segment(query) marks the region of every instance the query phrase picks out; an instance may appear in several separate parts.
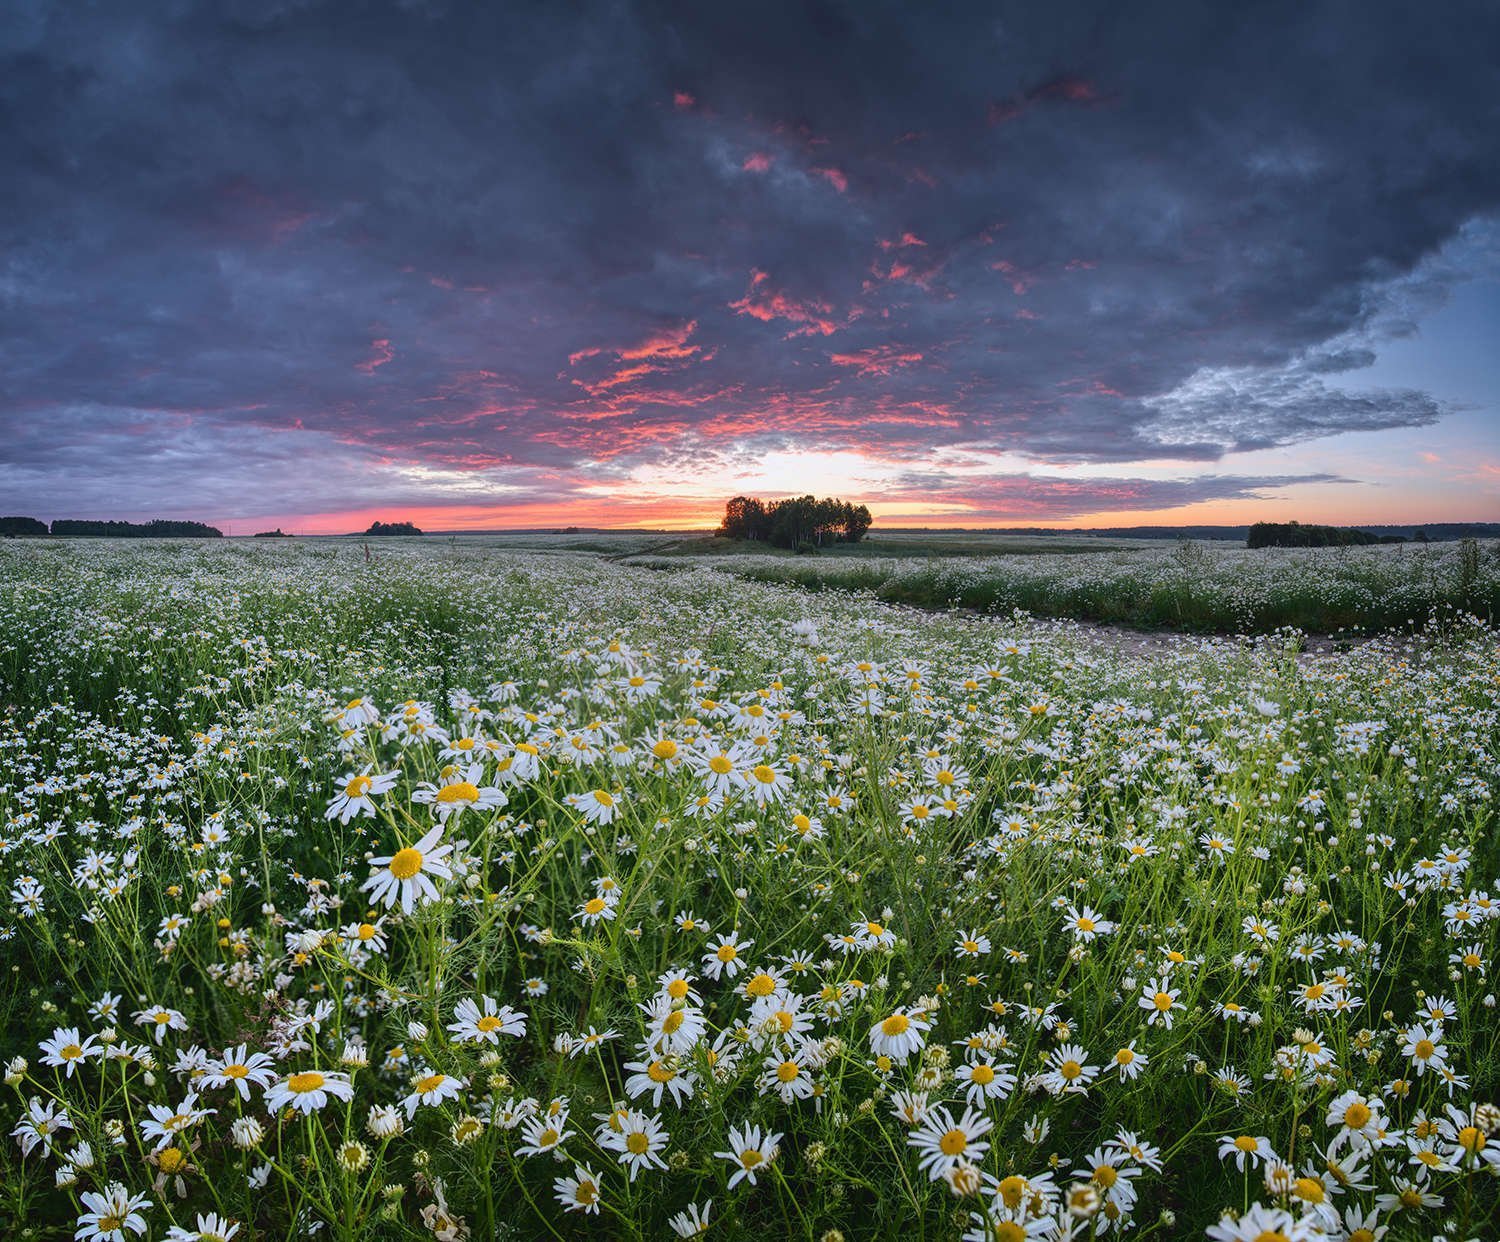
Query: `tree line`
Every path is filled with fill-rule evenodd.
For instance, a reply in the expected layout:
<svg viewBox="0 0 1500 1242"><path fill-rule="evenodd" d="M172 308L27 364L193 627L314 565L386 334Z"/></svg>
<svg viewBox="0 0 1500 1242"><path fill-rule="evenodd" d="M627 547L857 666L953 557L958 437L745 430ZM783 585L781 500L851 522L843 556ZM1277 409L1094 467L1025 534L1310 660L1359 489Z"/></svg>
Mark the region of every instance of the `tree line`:
<svg viewBox="0 0 1500 1242"><path fill-rule="evenodd" d="M792 549L819 547L835 542L859 542L872 524L872 517L865 504L856 506L835 498L805 496L766 503L754 497L737 496L727 502L723 519L717 533L724 537Z"/></svg>
<svg viewBox="0 0 1500 1242"><path fill-rule="evenodd" d="M18 516L0 517L0 535L11 536L99 536L122 537L222 537L222 530L200 522L159 519L144 523L110 520L105 521L61 519L53 521L50 526L34 518Z"/></svg>
<svg viewBox="0 0 1500 1242"><path fill-rule="evenodd" d="M1249 528L1246 544L1247 548L1357 546L1405 542L1403 537L1391 535L1378 535L1359 529L1300 523L1295 520L1287 523L1257 522Z"/></svg>

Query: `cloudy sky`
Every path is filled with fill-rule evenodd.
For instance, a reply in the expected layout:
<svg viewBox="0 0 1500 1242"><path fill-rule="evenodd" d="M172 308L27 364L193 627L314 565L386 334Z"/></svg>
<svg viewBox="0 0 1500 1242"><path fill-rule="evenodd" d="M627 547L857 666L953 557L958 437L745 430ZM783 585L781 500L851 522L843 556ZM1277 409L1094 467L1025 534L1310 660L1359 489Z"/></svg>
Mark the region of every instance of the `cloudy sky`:
<svg viewBox="0 0 1500 1242"><path fill-rule="evenodd" d="M100 5L0 0L0 510L43 517L191 517L248 529L344 530L380 517L413 517L428 528L702 524L734 493L830 492L865 501L885 524L1123 524L1285 519L1372 522L1496 519L1500 506L1500 8L1484 0L1445 5L1442 20L1405 0L1223 4L603 3L114 0Z"/></svg>

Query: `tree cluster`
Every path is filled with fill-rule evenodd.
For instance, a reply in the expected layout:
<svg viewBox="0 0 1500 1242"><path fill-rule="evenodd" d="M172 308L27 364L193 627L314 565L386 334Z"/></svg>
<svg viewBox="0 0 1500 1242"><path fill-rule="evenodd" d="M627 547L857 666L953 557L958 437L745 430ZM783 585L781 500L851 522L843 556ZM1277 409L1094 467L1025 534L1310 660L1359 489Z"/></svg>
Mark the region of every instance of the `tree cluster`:
<svg viewBox="0 0 1500 1242"><path fill-rule="evenodd" d="M855 506L835 498L820 498L807 495L780 501L765 502L753 497L738 496L727 502L724 517L717 533L728 538L765 543L784 548L820 547L831 542L859 542L872 524L872 517L866 505Z"/></svg>
<svg viewBox="0 0 1500 1242"><path fill-rule="evenodd" d="M133 523L125 521L68 520L61 519L51 522L51 534L55 536L99 536L122 537L222 537L223 532L217 528L200 522L157 519L146 523Z"/></svg>
<svg viewBox="0 0 1500 1242"><path fill-rule="evenodd" d="M49 534L47 524L33 518L22 516L0 516L0 536L43 536Z"/></svg>
<svg viewBox="0 0 1500 1242"><path fill-rule="evenodd" d="M390 536L419 535L423 533L416 525L409 521L386 523L376 519L364 533L368 536Z"/></svg>
<svg viewBox="0 0 1500 1242"><path fill-rule="evenodd" d="M1380 536L1360 529L1307 524L1292 521L1287 523L1258 522L1249 528L1246 544L1247 548L1358 546L1405 541L1398 536Z"/></svg>

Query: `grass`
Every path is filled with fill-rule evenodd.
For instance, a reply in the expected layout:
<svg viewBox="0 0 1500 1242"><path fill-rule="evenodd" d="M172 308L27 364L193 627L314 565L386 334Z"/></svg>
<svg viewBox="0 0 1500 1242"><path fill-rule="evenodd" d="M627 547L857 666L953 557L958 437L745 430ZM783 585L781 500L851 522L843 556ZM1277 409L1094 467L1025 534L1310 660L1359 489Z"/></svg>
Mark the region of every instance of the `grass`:
<svg viewBox="0 0 1500 1242"><path fill-rule="evenodd" d="M384 543L372 564L348 541L202 545L54 541L0 545L0 876L11 905L0 921L0 1045L10 1089L0 1170L0 1224L10 1236L69 1237L134 1200L149 1238L224 1234L217 1213L252 1238L673 1237L707 1214L710 1236L815 1238L1094 1237L1310 1237L1313 1224L1370 1213L1387 1240L1486 1237L1500 1209L1488 1153L1499 1141L1500 1047L1492 980L1500 855L1491 790L1500 725L1500 651L1494 630L1472 620L1298 664L1285 634L1254 643L1202 642L1145 660L1099 646L1068 626L900 612L841 590L810 593L683 563L670 575L601 559L432 540ZM724 1152L753 1124L763 1137L753 1183ZM1244 1173L1220 1144L1264 1136ZM223 1068L252 1062L243 1097ZM349 1092L317 1101L310 1074ZM431 880L403 906L400 878Z"/></svg>
<svg viewBox="0 0 1500 1242"><path fill-rule="evenodd" d="M978 558L892 557L860 560L741 556L726 560L694 560L755 581L794 585L807 590L861 591L880 601L930 609L964 608L1005 616L1016 610L1040 617L1060 617L1145 628L1221 634L1266 633L1289 627L1311 633L1364 632L1420 627L1438 610L1467 612L1491 621L1500 615L1500 543L1467 541L1466 545L1251 551L1202 543L1186 543L1103 553L1044 553ZM681 563L668 557L643 555L635 562L668 570Z"/></svg>

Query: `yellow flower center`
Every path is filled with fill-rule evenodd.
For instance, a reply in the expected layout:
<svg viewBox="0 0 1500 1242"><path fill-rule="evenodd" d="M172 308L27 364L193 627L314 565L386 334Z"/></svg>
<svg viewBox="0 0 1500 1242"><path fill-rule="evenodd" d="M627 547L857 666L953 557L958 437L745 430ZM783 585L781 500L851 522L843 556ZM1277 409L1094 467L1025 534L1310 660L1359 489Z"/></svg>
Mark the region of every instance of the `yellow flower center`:
<svg viewBox="0 0 1500 1242"><path fill-rule="evenodd" d="M615 800L612 795L606 791L596 789L593 793L593 797L600 806L607 807L613 807Z"/></svg>
<svg viewBox="0 0 1500 1242"><path fill-rule="evenodd" d="M745 988L747 995L758 998L768 996L775 990L776 982L773 977L765 973L758 973L748 981Z"/></svg>
<svg viewBox="0 0 1500 1242"><path fill-rule="evenodd" d="M1323 1183L1318 1179L1307 1177L1302 1177L1295 1180L1291 1192L1297 1197L1309 1203L1320 1203L1324 1201L1326 1193Z"/></svg>
<svg viewBox="0 0 1500 1242"><path fill-rule="evenodd" d="M372 924L367 922L359 925L357 929L357 936L359 940L368 942L376 937L377 933L377 928Z"/></svg>
<svg viewBox="0 0 1500 1242"><path fill-rule="evenodd" d="M1066 1061L1060 1066L1058 1071L1061 1077L1068 1081L1072 1081L1080 1077L1083 1071L1080 1063L1071 1059Z"/></svg>
<svg viewBox="0 0 1500 1242"><path fill-rule="evenodd" d="M59 1050L59 1056L66 1060L74 1060L83 1056L83 1049L78 1043L70 1043Z"/></svg>
<svg viewBox="0 0 1500 1242"><path fill-rule="evenodd" d="M685 979L674 979L668 984L666 989L668 996L675 1000L679 1000L686 997L690 987Z"/></svg>
<svg viewBox="0 0 1500 1242"><path fill-rule="evenodd" d="M473 784L467 781L459 781L447 785L440 789L436 796L437 802L447 804L478 801L480 794L479 789Z"/></svg>
<svg viewBox="0 0 1500 1242"><path fill-rule="evenodd" d="M495 1015L485 1015L478 1020L475 1024L477 1030L487 1033L498 1029L502 1024L501 1019Z"/></svg>
<svg viewBox="0 0 1500 1242"><path fill-rule="evenodd" d="M1346 1110L1344 1117L1344 1124L1351 1129L1360 1129L1368 1123L1372 1115L1370 1108L1360 1101L1355 1101Z"/></svg>
<svg viewBox="0 0 1500 1242"><path fill-rule="evenodd" d="M800 1066L794 1061L784 1061L778 1065L776 1072L778 1079L783 1083L790 1083L798 1077L800 1072Z"/></svg>
<svg viewBox="0 0 1500 1242"><path fill-rule="evenodd" d="M225 1077L238 1080L247 1078L249 1071L247 1066L240 1064L231 1064L224 1067L222 1072Z"/></svg>
<svg viewBox="0 0 1500 1242"><path fill-rule="evenodd" d="M1430 1040L1424 1038L1417 1041L1414 1047L1413 1053L1416 1058L1422 1060L1428 1059L1435 1053L1435 1044Z"/></svg>
<svg viewBox="0 0 1500 1242"><path fill-rule="evenodd" d="M989 1064L977 1064L971 1068L971 1080L975 1083L981 1085L987 1085L993 1082L995 1078L995 1072Z"/></svg>
<svg viewBox="0 0 1500 1242"><path fill-rule="evenodd" d="M759 764L753 770L753 775L756 780L764 784L771 784L775 782L777 778L777 773L771 766L764 764Z"/></svg>
<svg viewBox="0 0 1500 1242"><path fill-rule="evenodd" d="M1136 1055L1132 1049L1128 1048L1122 1048L1117 1051L1115 1058L1117 1064L1126 1065L1133 1063Z"/></svg>
<svg viewBox="0 0 1500 1242"><path fill-rule="evenodd" d="M1093 1180L1101 1187L1106 1190L1110 1189L1118 1179L1118 1171L1112 1166L1105 1164L1095 1168L1093 1172Z"/></svg>
<svg viewBox="0 0 1500 1242"><path fill-rule="evenodd" d="M446 1080L446 1075L439 1073L422 1078L415 1085L415 1091L419 1094L427 1094L439 1088Z"/></svg>
<svg viewBox="0 0 1500 1242"><path fill-rule="evenodd" d="M421 871L424 859L423 854L415 848L405 847L397 852L391 859L388 865L389 872L398 880L409 880Z"/></svg>
<svg viewBox="0 0 1500 1242"><path fill-rule="evenodd" d="M968 1143L967 1135L963 1130L955 1128L948 1131L939 1139L939 1149L946 1155L950 1157L960 1155L966 1150Z"/></svg>
<svg viewBox="0 0 1500 1242"><path fill-rule="evenodd" d="M651 751L658 759L669 760L676 756L678 749L676 742L671 739L664 738L655 743Z"/></svg>
<svg viewBox="0 0 1500 1242"><path fill-rule="evenodd" d="M1173 1004L1173 997L1168 993L1158 991L1153 998L1153 1004L1158 1011L1165 1012L1171 1009Z"/></svg>
<svg viewBox="0 0 1500 1242"><path fill-rule="evenodd" d="M588 901L584 907L585 914L596 915L602 912L606 907L608 903L604 898L596 896Z"/></svg>
<svg viewBox="0 0 1500 1242"><path fill-rule="evenodd" d="M1253 1136L1238 1136L1234 1141L1234 1146L1239 1150L1246 1153L1252 1153L1258 1151L1258 1142Z"/></svg>
<svg viewBox="0 0 1500 1242"><path fill-rule="evenodd" d="M653 1061L648 1067L647 1072L648 1076L653 1082L662 1083L670 1082L676 1076L675 1072L659 1061Z"/></svg>
<svg viewBox="0 0 1500 1242"><path fill-rule="evenodd" d="M351 779L346 783L344 791L346 796L352 799L362 797L374 782L368 775L360 775Z"/></svg>
<svg viewBox="0 0 1500 1242"><path fill-rule="evenodd" d="M664 1033L669 1034L675 1033L683 1024L686 1015L681 1011L674 1011L667 1014L662 1023L662 1029Z"/></svg>
<svg viewBox="0 0 1500 1242"><path fill-rule="evenodd" d="M180 1150L174 1147L168 1147L158 1155L158 1165L162 1172L169 1174L177 1173L186 1163L186 1157Z"/></svg>
<svg viewBox="0 0 1500 1242"><path fill-rule="evenodd" d="M727 756L721 754L714 757L710 760L708 764L710 771L718 775L725 775L732 771L733 765Z"/></svg>
<svg viewBox="0 0 1500 1242"><path fill-rule="evenodd" d="M312 1092L321 1088L325 1082L325 1076L319 1071L306 1071L289 1076L287 1084L288 1089L295 1094L303 1094Z"/></svg>
<svg viewBox="0 0 1500 1242"><path fill-rule="evenodd" d="M631 1154L640 1155L646 1153L649 1148L649 1141L646 1135L640 1132L633 1132L627 1136L625 1142L626 1148Z"/></svg>
<svg viewBox="0 0 1500 1242"><path fill-rule="evenodd" d="M716 956L719 961L727 963L733 961L737 958L737 950L734 945L726 944L719 947L716 952Z"/></svg>
<svg viewBox="0 0 1500 1242"><path fill-rule="evenodd" d="M1457 1136L1458 1143L1468 1152L1475 1153L1483 1149L1486 1144L1486 1135L1475 1126L1467 1125L1460 1129Z"/></svg>
<svg viewBox="0 0 1500 1242"><path fill-rule="evenodd" d="M889 1037L895 1037L904 1034L908 1029L910 1024L908 1018L901 1014L894 1014L884 1020L881 1024L882 1033Z"/></svg>

